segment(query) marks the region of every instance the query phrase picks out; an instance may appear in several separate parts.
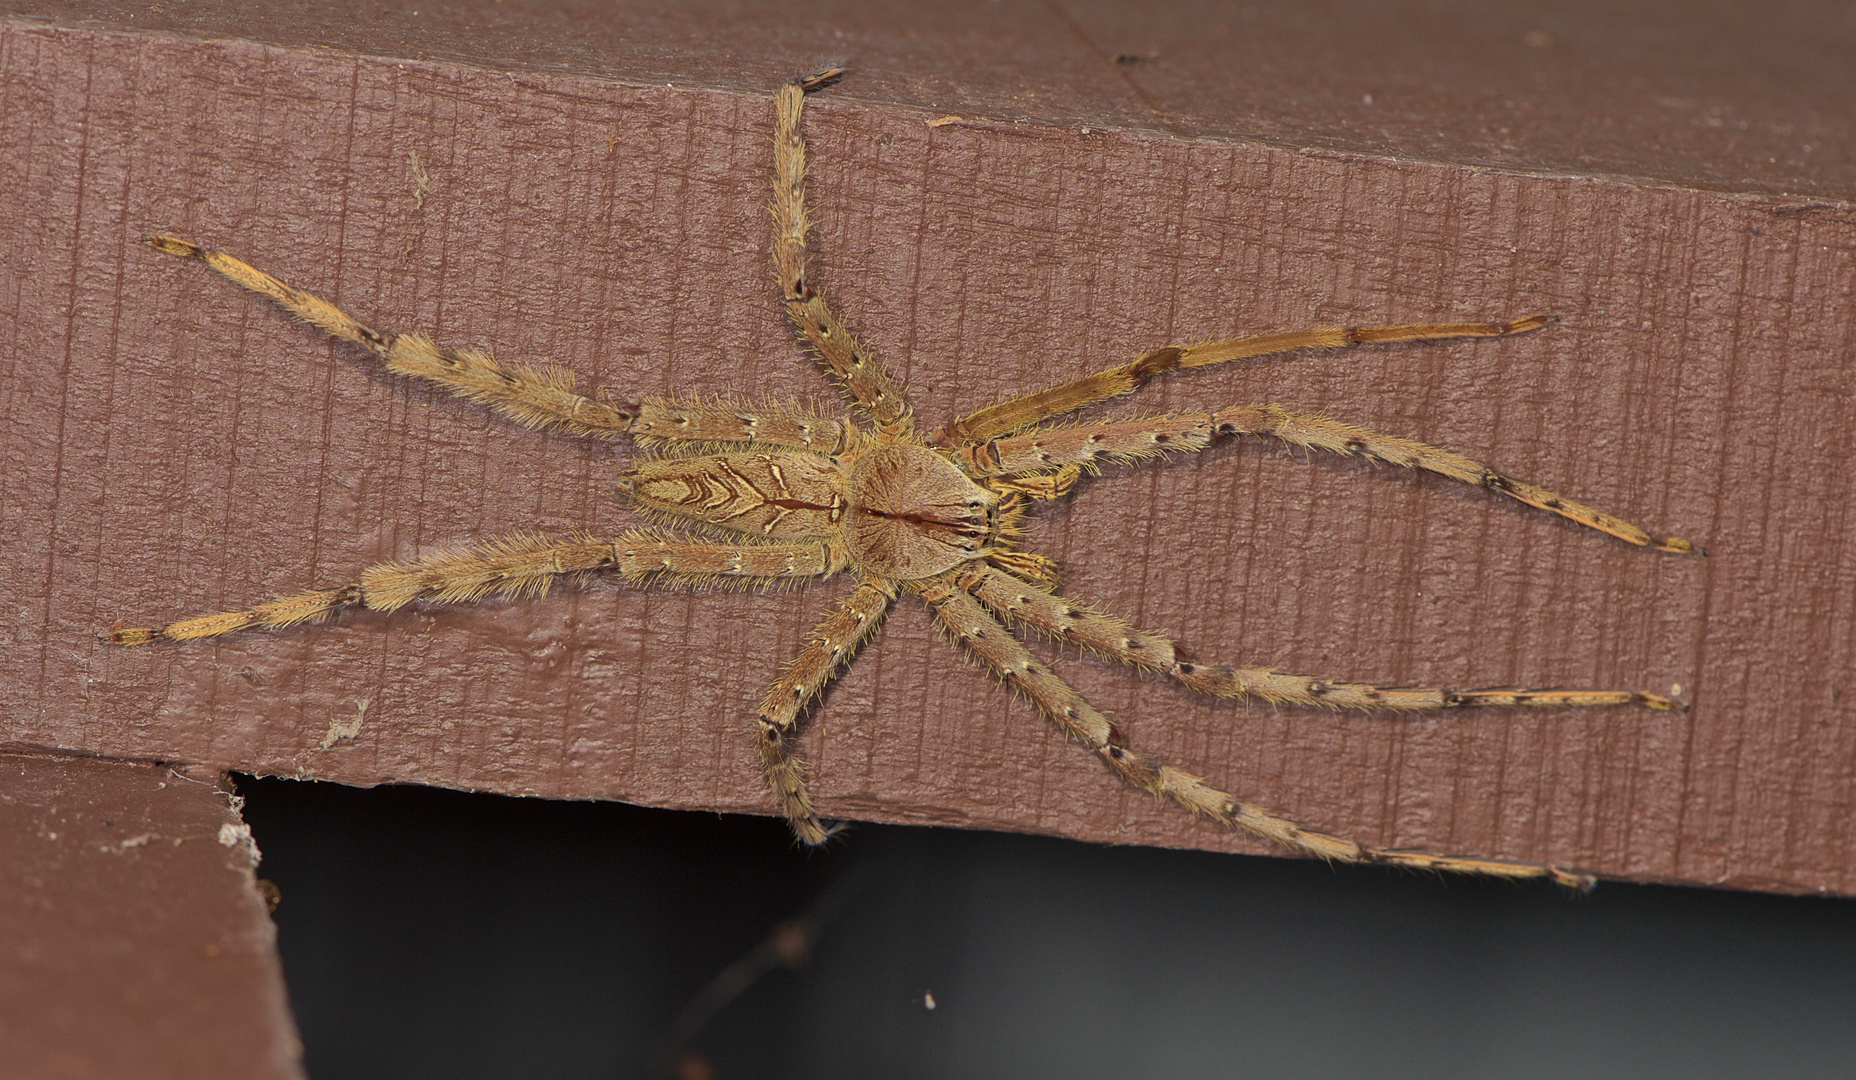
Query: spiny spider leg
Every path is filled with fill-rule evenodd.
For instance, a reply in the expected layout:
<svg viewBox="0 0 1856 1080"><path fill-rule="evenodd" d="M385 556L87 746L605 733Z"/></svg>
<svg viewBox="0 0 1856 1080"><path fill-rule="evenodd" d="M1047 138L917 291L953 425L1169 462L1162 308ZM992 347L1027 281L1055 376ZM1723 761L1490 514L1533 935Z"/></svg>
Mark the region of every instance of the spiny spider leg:
<svg viewBox="0 0 1856 1080"><path fill-rule="evenodd" d="M722 401L688 403L648 399L633 407L574 394L573 373L552 365L504 364L480 350L442 348L420 334L385 334L361 323L322 298L295 287L228 254L167 236L147 237L148 245L175 256L199 259L235 283L270 298L291 313L339 338L359 343L380 356L390 371L429 380L473 401L481 402L529 427L557 427L577 435L599 438L632 437L645 447L671 442L748 443L814 450L829 455L843 452L856 437L853 425L790 405L748 404Z"/></svg>
<svg viewBox="0 0 1856 1080"><path fill-rule="evenodd" d="M821 416L804 407L788 403L756 403L720 401L690 403L647 399L639 405L630 432L640 445L649 448L661 442L736 443L804 449L832 457L845 453L859 437L858 429L848 420Z"/></svg>
<svg viewBox="0 0 1856 1080"><path fill-rule="evenodd" d="M1309 830L1269 810L1240 802L1189 773L1126 748L1112 722L1042 663L954 579L964 571L956 570L940 579L912 584L943 629L1072 737L1097 754L1127 783L1156 795L1169 797L1191 811L1243 829L1286 848L1329 860L1370 863L1516 879L1548 877L1560 884L1583 890L1592 887L1593 879L1549 866L1372 848L1353 840Z"/></svg>
<svg viewBox="0 0 1856 1080"><path fill-rule="evenodd" d="M1482 706L1529 707L1588 707L1636 704L1665 711L1677 707L1671 699L1641 691L1596 689L1489 689L1395 688L1314 678L1266 669L1189 662L1179 659L1177 643L1160 634L1139 630L1121 619L1059 595L998 568L974 564L960 571L955 583L996 614L1060 641L1081 645L1135 667L1163 673L1200 692L1223 697L1254 697L1273 702L1366 709L1421 710Z"/></svg>
<svg viewBox="0 0 1856 1080"><path fill-rule="evenodd" d="M1080 471L1107 462L1134 463L1173 451L1200 451L1217 439L1234 435L1269 436L1298 446L1346 455L1357 453L1396 465L1428 471L1470 485L1491 490L1634 544L1677 553L1694 553L1694 544L1680 537L1657 537L1626 521L1530 483L1514 479L1470 458L1413 440L1380 434L1327 418L1296 413L1274 405L1235 406L1205 414L1168 415L1113 422L1068 425L1006 437L955 452L972 475L1010 478L1025 475L1053 474L1050 489L1059 495L1067 491ZM1034 487L1008 479L1014 489L1041 495Z"/></svg>
<svg viewBox="0 0 1856 1080"><path fill-rule="evenodd" d="M844 74L834 67L781 86L776 99L775 161L776 173L772 211L776 224L773 257L788 316L846 392L875 421L880 432L905 437L913 433L912 413L903 394L879 360L848 330L817 288L807 278L807 234L811 226L805 191L806 151L801 125L806 93L830 85Z"/></svg>
<svg viewBox="0 0 1856 1080"><path fill-rule="evenodd" d="M789 750L788 741L794 733L800 713L846 667L860 647L875 633L895 596L892 584L866 580L811 632L799 654L789 663L764 699L759 711L760 751L766 780L798 840L811 847L824 843L830 832L813 810L804 776L805 764Z"/></svg>
<svg viewBox="0 0 1856 1080"><path fill-rule="evenodd" d="M997 438L1075 410L1134 392L1154 376L1174 369L1196 367L1311 348L1337 348L1372 342L1425 341L1507 336L1535 330L1556 320L1536 314L1505 323L1490 322L1398 325L1379 327L1334 327L1242 337L1186 346L1169 346L1148 351L1129 363L988 406L951 423L936 432L930 442L947 447L977 443Z"/></svg>
<svg viewBox="0 0 1856 1080"><path fill-rule="evenodd" d="M828 575L842 567L842 557L826 543L761 543L735 544L690 540L631 529L612 542L583 533L557 539L520 533L455 551L433 553L409 562L389 562L366 568L357 583L330 590L316 590L273 599L247 610L195 616L155 628L117 628L104 635L107 642L132 646L159 640L193 640L250 628L274 629L320 620L351 606L391 612L415 600L444 603L469 602L495 595L523 598L543 596L556 579L615 569L633 582L660 575L694 584L738 582L752 585Z"/></svg>
<svg viewBox="0 0 1856 1080"><path fill-rule="evenodd" d="M422 378L443 385L458 395L485 404L529 427L555 426L577 435L610 439L627 433L635 411L573 393L573 375L565 369L501 363L488 354L474 349L446 350L419 334L384 334L356 320L322 298L296 288L225 253L166 236L150 236L145 241L157 250L181 257L200 259L235 283L269 297L295 315L334 336L363 345L380 357L390 371Z"/></svg>

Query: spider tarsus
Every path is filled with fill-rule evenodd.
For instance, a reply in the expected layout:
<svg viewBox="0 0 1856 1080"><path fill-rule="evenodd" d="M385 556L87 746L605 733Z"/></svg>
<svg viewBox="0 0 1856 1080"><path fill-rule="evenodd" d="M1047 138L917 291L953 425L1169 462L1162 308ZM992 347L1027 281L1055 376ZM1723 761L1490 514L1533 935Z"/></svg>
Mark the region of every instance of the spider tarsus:
<svg viewBox="0 0 1856 1080"><path fill-rule="evenodd" d="M1682 713L1688 712L1690 708L1689 703L1682 700L1644 692L1638 692L1635 696L1634 702L1654 710Z"/></svg>
<svg viewBox="0 0 1856 1080"><path fill-rule="evenodd" d="M803 822L794 822L789 819L789 825L792 829L796 843L808 850L824 847L834 831L813 817Z"/></svg>
<svg viewBox="0 0 1856 1080"><path fill-rule="evenodd" d="M1554 883L1582 895L1588 895L1593 892L1597 884L1597 878L1589 874L1576 874L1549 865L1546 869Z"/></svg>
<svg viewBox="0 0 1856 1080"><path fill-rule="evenodd" d="M821 837L815 842L807 843L808 848L815 850L828 846L833 842L850 831L852 823L845 821L834 821L827 823L815 819L815 823L821 827Z"/></svg>
<svg viewBox="0 0 1856 1080"><path fill-rule="evenodd" d="M839 65L828 65L809 74L797 77L792 81L806 93L811 93L834 85L847 76L849 70Z"/></svg>
<svg viewBox="0 0 1856 1080"><path fill-rule="evenodd" d="M145 243L162 252L181 257L204 258L205 248L177 238L166 236L150 235L143 238Z"/></svg>
<svg viewBox="0 0 1856 1080"><path fill-rule="evenodd" d="M157 628L128 628L118 625L98 636L99 640L105 643L117 645L138 645L150 643L161 638L161 631Z"/></svg>
<svg viewBox="0 0 1856 1080"><path fill-rule="evenodd" d="M1559 315L1532 315L1513 320L1501 328L1502 336L1527 332L1558 323L1560 319Z"/></svg>

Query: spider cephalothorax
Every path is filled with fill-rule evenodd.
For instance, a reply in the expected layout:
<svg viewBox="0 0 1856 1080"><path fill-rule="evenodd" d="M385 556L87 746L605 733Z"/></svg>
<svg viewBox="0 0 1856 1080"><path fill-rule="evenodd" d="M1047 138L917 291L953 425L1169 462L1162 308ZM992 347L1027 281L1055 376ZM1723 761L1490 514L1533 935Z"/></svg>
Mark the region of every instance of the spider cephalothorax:
<svg viewBox="0 0 1856 1080"><path fill-rule="evenodd" d="M1543 315L1506 322L1319 329L1154 349L1125 364L988 406L920 437L903 394L807 278L806 154L800 126L806 95L844 74L830 68L782 87L776 98L773 258L787 313L800 334L871 426L787 406L652 399L630 406L578 395L566 371L502 364L478 350L444 350L420 335L387 335L228 255L169 237L150 237L152 247L198 260L330 333L373 350L391 371L427 379L526 423L598 438L631 437L649 453L622 477L619 489L645 517L698 535L634 530L614 538L519 535L365 570L354 584L277 598L246 610L193 617L153 629L114 629L107 639L119 644L190 640L252 627L282 628L357 605L388 612L414 601L470 601L494 594L539 596L558 578L613 571L630 580L770 585L850 571L860 583L816 629L761 702L759 751L768 784L800 841L821 844L829 833L814 811L791 737L804 710L869 639L899 595L914 593L945 632L1128 782L1206 816L1316 857L1586 885L1590 878L1535 864L1384 849L1303 828L1285 817L1238 801L1193 774L1128 749L1115 725L1027 650L1005 624L1009 622L1215 695L1319 706L1409 710L1481 706L1675 706L1671 700L1639 691L1393 688L1186 660L1173 641L1057 593L1051 561L1016 547L1026 501L1066 497L1081 475L1110 463L1134 465L1238 435L1269 437L1310 449L1367 456L1483 487L1634 544L1672 552L1694 551L1688 540L1661 536L1446 450L1267 404L1108 422L1062 422L1068 413L1128 394L1158 374L1283 351L1374 342L1514 335L1548 325Z"/></svg>

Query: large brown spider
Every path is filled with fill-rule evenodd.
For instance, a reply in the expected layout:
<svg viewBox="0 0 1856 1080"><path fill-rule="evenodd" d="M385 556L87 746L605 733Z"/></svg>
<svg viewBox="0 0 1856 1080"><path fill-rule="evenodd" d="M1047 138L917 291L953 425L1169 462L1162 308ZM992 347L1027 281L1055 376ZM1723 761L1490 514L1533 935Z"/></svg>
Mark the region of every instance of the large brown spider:
<svg viewBox="0 0 1856 1080"><path fill-rule="evenodd" d="M1213 695L1322 706L1406 710L1484 706L1676 706L1666 697L1630 690L1387 688L1181 659L1174 641L1057 594L1051 560L1018 548L1019 523L1029 500L1064 497L1082 475L1106 462L1132 464L1204 447L1230 434L1268 436L1311 449L1367 456L1486 488L1640 546L1678 553L1694 549L1439 448L1268 405L1102 423L1048 424L1053 418L1132 392L1157 373L1292 350L1377 342L1513 335L1548 325L1545 315L1507 322L1320 329L1154 349L1121 366L982 408L923 438L901 391L806 277L805 147L800 125L806 94L837 81L844 71L832 67L782 86L776 98L773 257L787 313L816 355L874 427L792 408L647 399L633 407L577 395L568 371L500 363L481 351L442 349L421 335L387 335L229 255L166 236L148 238L157 250L196 259L330 333L372 349L392 371L433 381L532 427L553 426L594 438L632 437L650 453L622 477L619 490L649 518L692 525L712 540L633 530L611 541L584 534L552 539L526 533L363 571L357 584L281 597L245 610L192 617L155 629L113 629L114 644L193 640L253 627L279 628L317 620L354 605L389 612L416 600L463 603L491 595L540 596L557 579L614 569L633 582L659 575L692 585L728 581L765 585L850 571L861 583L811 634L761 704L759 750L769 786L800 841L817 846L829 835L811 806L802 763L788 747L800 714L875 633L892 602L903 592L918 594L940 627L1130 784L1299 852L1324 858L1590 886L1591 879L1549 866L1384 849L1313 831L1209 786L1201 778L1127 748L1116 726L1028 651L1002 618Z"/></svg>

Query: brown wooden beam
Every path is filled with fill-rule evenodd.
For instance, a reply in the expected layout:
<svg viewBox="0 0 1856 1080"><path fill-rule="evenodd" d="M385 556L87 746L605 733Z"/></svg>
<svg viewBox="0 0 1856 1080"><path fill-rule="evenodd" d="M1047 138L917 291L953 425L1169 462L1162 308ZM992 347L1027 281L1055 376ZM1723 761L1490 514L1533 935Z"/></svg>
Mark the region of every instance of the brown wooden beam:
<svg viewBox="0 0 1856 1080"><path fill-rule="evenodd" d="M369 784L393 779L507 792L766 813L750 733L757 697L845 582L770 595L666 593L594 587L527 603L426 610L184 648L109 649L95 633L349 579L367 563L517 529L618 531L631 521L610 489L633 450L529 433L391 377L202 270L147 250L138 237L164 231L228 249L383 326L563 364L622 398L669 393L834 400L782 325L767 265L770 87L827 54L848 56L856 77L813 102L818 273L931 422L1167 342L1314 324L1561 315L1557 328L1506 341L1313 354L1158 380L1135 412L1272 401L1443 444L1710 549L1707 560L1650 554L1444 481L1248 443L1142 471L1111 470L1031 523L1030 545L1062 560L1068 590L1181 639L1196 656L1395 683L1625 685L1689 698L1693 710L1398 717L1232 706L1086 659L1062 667L1142 748L1200 769L1242 796L1375 843L1548 861L1622 878L1856 893L1856 721L1840 685L1856 650L1856 544L1846 535L1856 237L1849 65L1818 60L1849 37L1841 7L1800 5L1777 17L1671 3L1539 13L1520 3L1385 13L1375 5L1168 5L1132 21L1112 5L831 5L751 10L419 3L10 6L0 26L0 118L6 395L0 407L0 541L8 551L0 708L11 744ZM1099 841L1247 850L1257 847L1129 791L952 651L906 603L805 729L820 802L830 815L1054 833Z"/></svg>
<svg viewBox="0 0 1856 1080"><path fill-rule="evenodd" d="M0 753L0 904L5 930L0 956L0 1056L9 1075L25 1077L301 1077L300 1054L274 946L275 931L252 873L257 853L232 801L231 788L152 765Z"/></svg>

